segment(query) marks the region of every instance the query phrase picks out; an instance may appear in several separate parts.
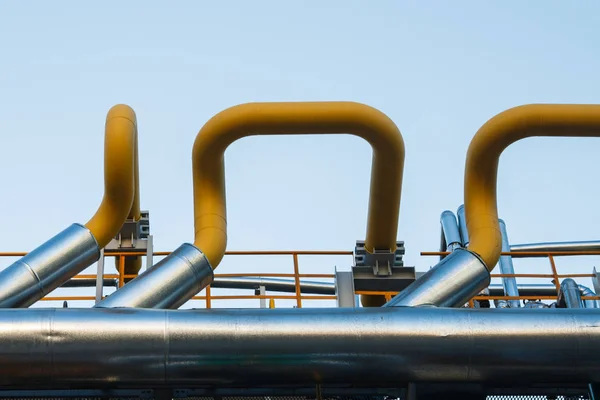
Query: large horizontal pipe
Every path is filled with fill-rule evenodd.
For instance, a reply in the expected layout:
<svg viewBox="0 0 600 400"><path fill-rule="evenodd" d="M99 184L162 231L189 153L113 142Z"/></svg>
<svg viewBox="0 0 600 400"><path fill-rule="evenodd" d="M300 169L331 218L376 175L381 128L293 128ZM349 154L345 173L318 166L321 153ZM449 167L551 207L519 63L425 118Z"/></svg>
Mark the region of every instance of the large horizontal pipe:
<svg viewBox="0 0 600 400"><path fill-rule="evenodd" d="M105 123L104 176L105 193L101 203L96 213L85 226L78 224L73 224L0 272L0 307L28 307L98 260L100 256L100 250L119 232L131 209L135 194L135 183L134 168L137 143L137 131L135 114L131 108L125 105L117 105L109 110Z"/></svg>
<svg viewBox="0 0 600 400"><path fill-rule="evenodd" d="M383 308L194 310L190 311L127 309L58 309L0 310L0 370L0 385L4 388L67 388L117 386L156 387L164 385L238 387L301 385L400 385L407 382L437 382L556 383L587 383L600 381L600 310L537 309L447 309L427 308Z"/></svg>

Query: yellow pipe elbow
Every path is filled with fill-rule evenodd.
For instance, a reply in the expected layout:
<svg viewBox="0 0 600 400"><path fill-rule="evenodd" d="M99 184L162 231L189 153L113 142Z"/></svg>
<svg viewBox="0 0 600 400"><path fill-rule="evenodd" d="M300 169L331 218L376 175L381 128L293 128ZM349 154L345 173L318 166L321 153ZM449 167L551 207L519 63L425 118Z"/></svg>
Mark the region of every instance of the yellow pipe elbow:
<svg viewBox="0 0 600 400"><path fill-rule="evenodd" d="M105 133L104 173L105 189L102 201L96 213L85 225L91 232L95 238L100 248L105 247L120 230L135 204L137 177L135 172L137 149L137 125L135 113L128 105L116 105L109 110L106 120ZM139 198L136 205L139 209Z"/></svg>
<svg viewBox="0 0 600 400"><path fill-rule="evenodd" d="M398 128L386 115L371 107L353 102L290 102L286 103L252 103L235 106L225 110L216 115L205 124L197 136L193 148L193 176L195 231L195 245L203 251L214 269L219 265L226 250L227 232L224 167L224 153L227 147L236 140L247 136L258 135L339 134L353 134L368 141L373 149L370 193L366 241L366 251L384 250L395 252L404 161L404 142Z"/></svg>
<svg viewBox="0 0 600 400"><path fill-rule="evenodd" d="M491 272L500 258L502 241L498 219L496 189L497 191L497 172L500 155L510 144L527 137L600 137L600 105L586 105L535 104L516 107L505 111L495 116L482 126L471 141L466 159L464 195L465 199L465 214L470 241L468 249L479 255Z"/></svg>

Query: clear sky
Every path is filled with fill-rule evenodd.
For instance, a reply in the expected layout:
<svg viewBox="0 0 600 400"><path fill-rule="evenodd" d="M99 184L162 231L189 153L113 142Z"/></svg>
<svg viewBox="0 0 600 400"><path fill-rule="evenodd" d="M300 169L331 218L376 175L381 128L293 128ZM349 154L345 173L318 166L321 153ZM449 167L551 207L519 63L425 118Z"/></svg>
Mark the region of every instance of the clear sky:
<svg viewBox="0 0 600 400"><path fill-rule="evenodd" d="M191 147L198 130L214 113L243 102L347 100L370 104L387 114L399 127L406 143L406 160L398 239L406 241L405 263L425 271L436 259L420 257L419 252L439 248L439 214L445 209L455 210L463 201L464 158L471 138L485 121L505 109L527 103L600 103L600 4L593 1L566 2L558 1L306 1L146 1L58 2L17 0L0 2L0 162L4 190L0 202L0 251L29 251L75 221L85 223L97 208L103 193L103 131L105 114L112 105L126 102L138 113L142 207L151 211L151 230L158 250L171 250L193 238ZM353 250L355 241L365 236L371 154L369 144L353 136L253 137L234 143L226 152L229 250L312 249ZM501 157L498 183L499 209L513 243L597 239L600 216L597 154L600 147L598 139L535 138L514 144ZM291 265L288 259L267 265L256 259L247 259L239 264L227 259L224 272L274 270ZM332 272L334 263L347 269L351 260L347 258L303 262L303 272ZM577 261L581 272L591 272L591 261Z"/></svg>

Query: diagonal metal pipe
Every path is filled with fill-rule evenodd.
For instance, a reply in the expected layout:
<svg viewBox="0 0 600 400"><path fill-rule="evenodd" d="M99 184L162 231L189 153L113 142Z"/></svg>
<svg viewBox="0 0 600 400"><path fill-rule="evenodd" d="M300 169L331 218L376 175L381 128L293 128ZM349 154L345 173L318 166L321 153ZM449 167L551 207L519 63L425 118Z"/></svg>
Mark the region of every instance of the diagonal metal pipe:
<svg viewBox="0 0 600 400"><path fill-rule="evenodd" d="M600 381L600 310L544 309L446 309L427 307L421 308L250 309L224 310L56 309L0 310L0 370L1 388L34 387L66 388L83 387L159 387L164 386L273 387L322 384L327 385L383 387L411 382L434 382L557 383L587 383Z"/></svg>

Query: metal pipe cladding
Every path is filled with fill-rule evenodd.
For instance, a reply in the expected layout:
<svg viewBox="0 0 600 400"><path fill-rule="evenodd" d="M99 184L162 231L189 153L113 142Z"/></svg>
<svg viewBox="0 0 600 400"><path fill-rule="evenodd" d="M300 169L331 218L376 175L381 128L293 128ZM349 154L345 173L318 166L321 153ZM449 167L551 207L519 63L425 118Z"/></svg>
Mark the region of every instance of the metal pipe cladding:
<svg viewBox="0 0 600 400"><path fill-rule="evenodd" d="M95 307L111 308L122 307L177 309L212 282L214 277L213 270L206 257L200 250L193 245L187 243L182 245L169 255L118 290L95 305Z"/></svg>
<svg viewBox="0 0 600 400"><path fill-rule="evenodd" d="M458 248L413 283L408 288L401 292L384 305L387 307L407 307L429 305L441 307L461 307L470 300L474 293L478 293L490 284L490 274L485 265L476 254L465 249Z"/></svg>
<svg viewBox="0 0 600 400"><path fill-rule="evenodd" d="M100 249L92 233L85 226L78 224L72 225L29 253L0 272L0 308L23 307L28 307L67 281L72 277L96 261L100 256Z"/></svg>

